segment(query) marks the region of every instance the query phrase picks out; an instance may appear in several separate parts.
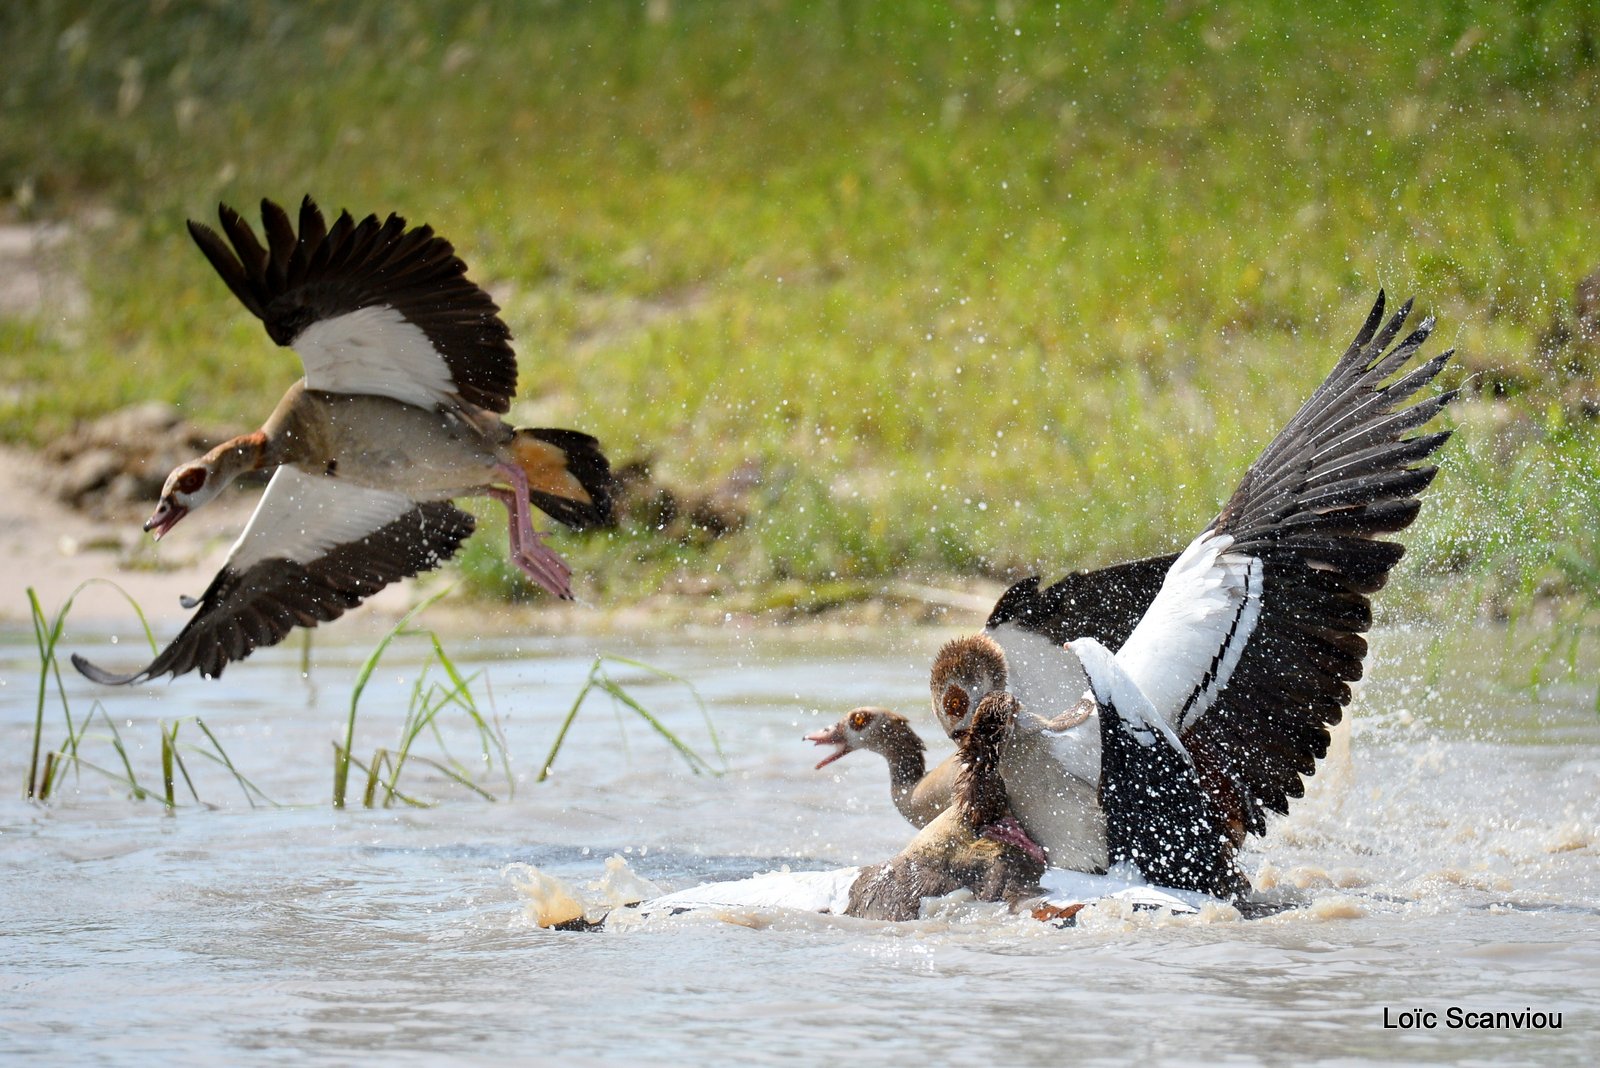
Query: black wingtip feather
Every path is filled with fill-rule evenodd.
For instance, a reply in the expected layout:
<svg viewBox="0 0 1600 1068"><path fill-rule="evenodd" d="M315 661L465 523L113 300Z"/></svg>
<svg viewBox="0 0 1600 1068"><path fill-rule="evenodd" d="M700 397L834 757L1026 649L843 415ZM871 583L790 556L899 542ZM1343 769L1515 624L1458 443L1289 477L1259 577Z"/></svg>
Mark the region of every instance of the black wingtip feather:
<svg viewBox="0 0 1600 1068"><path fill-rule="evenodd" d="M71 663L78 672L91 681L102 685L121 686L144 680L149 677L148 671L138 671L127 674L114 674L97 666L78 653L73 653L70 657Z"/></svg>

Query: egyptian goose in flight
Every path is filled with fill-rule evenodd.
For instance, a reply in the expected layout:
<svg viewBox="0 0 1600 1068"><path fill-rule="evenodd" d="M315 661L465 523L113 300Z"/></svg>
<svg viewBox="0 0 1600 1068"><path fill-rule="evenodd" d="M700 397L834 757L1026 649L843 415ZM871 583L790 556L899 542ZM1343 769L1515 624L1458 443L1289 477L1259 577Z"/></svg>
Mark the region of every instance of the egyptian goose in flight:
<svg viewBox="0 0 1600 1068"><path fill-rule="evenodd" d="M851 711L832 726L806 735L803 739L818 744L838 747L815 765L818 770L854 751L867 750L882 755L889 765L891 795L897 809L914 827L923 828L950 805L960 768L959 754L953 754L930 771L925 769L925 745L904 716L884 708L862 707Z"/></svg>
<svg viewBox="0 0 1600 1068"><path fill-rule="evenodd" d="M1412 309L1409 301L1385 323L1381 292L1364 326L1323 383L1258 458L1220 513L1182 553L1069 576L1045 590L1031 577L1005 591L981 635L954 641L937 657L929 683L935 716L952 737L968 726L973 710L992 692L1010 689L1024 707L1000 761L1013 812L1057 867L1097 873L1130 853L1150 880L1227 895L1236 885L1233 855L1248 833L1264 834L1267 811L1284 813L1328 748L1330 726L1338 722L1362 669L1373 594L1383 586L1404 547L1383 538L1411 524L1437 468L1423 463L1449 437L1449 430L1414 435L1457 395L1450 390L1404 406L1445 367L1450 351L1401 373L1431 332L1431 317L1391 349ZM1131 737L1167 780L1202 783L1210 807L1196 818L1186 804L1148 795L1127 761L1142 754L1126 740ZM1139 840L1141 826L1197 819L1201 828L1193 842L1176 835L1166 847ZM1198 863L1185 865L1174 850L1194 852ZM1125 727L1123 735L1109 729L1108 717Z"/></svg>
<svg viewBox="0 0 1600 1068"><path fill-rule="evenodd" d="M238 212L220 206L221 235L193 220L189 232L235 296L262 321L271 340L297 351L305 371L258 430L239 436L173 471L145 528L159 538L244 472L276 470L248 524L179 636L144 669L125 675L110 673L74 654L73 665L96 683L123 684L196 670L218 676L227 664L283 639L293 627L331 621L390 583L438 566L473 532L474 517L450 503L455 497L486 494L508 509L512 560L530 579L558 597L571 599L570 570L532 528L530 504L577 530L612 524L613 482L608 462L592 436L573 430L515 429L502 420L516 391L517 367L507 330L490 295L469 280L451 245L426 226L411 228L398 215L357 221L343 211L331 227L308 196L295 225L280 205L262 201L265 248Z"/></svg>

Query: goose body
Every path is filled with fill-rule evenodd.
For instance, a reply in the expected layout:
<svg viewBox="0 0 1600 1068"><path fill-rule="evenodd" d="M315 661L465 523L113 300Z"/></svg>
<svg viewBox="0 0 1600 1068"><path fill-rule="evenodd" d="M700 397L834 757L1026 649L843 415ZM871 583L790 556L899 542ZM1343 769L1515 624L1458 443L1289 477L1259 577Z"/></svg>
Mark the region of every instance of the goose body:
<svg viewBox="0 0 1600 1068"><path fill-rule="evenodd" d="M194 221L189 231L220 276L276 343L294 348L305 369L259 429L236 437L173 471L145 528L159 538L246 472L274 471L259 505L183 632L144 669L119 676L74 655L74 666L96 682L120 684L196 670L211 677L256 648L282 640L292 628L330 621L390 583L438 566L473 532L474 518L451 503L455 498L485 494L508 508L512 561L533 581L558 597L571 599L570 570L531 527L533 506L574 529L610 525L614 485L608 463L594 437L572 430L514 428L501 419L515 392L518 367L496 305L466 274L451 245L427 227L408 228L399 216L357 222L346 211L330 227L308 196L295 223L270 200L262 203L265 246L232 208L219 209L224 237Z"/></svg>
<svg viewBox="0 0 1600 1068"><path fill-rule="evenodd" d="M1329 375L1259 457L1218 516L1181 553L1069 576L1047 589L1032 577L1005 591L981 634L949 643L935 662L929 686L936 718L951 736L966 728L972 709L990 692L1009 689L1026 709L1000 763L1014 813L1056 867L1096 872L1129 860L1150 880L1232 897L1248 889L1233 860L1247 833L1264 833L1266 812L1285 812L1322 756L1362 669L1373 594L1382 587L1404 547L1383 538L1410 525L1437 468L1423 463L1450 436L1448 431L1416 434L1456 395L1452 390L1405 405L1445 367L1450 351L1407 369L1434 325L1430 318L1396 345L1410 302L1385 322L1381 292L1369 318ZM1147 786L1151 775L1168 785L1158 797Z"/></svg>
<svg viewBox="0 0 1600 1068"><path fill-rule="evenodd" d="M922 914L925 901L964 891L980 902L1002 902L1039 920L1070 923L1084 905L1110 899L1138 909L1164 909L1176 914L1191 914L1219 901L1205 889L1153 886L1140 873L1139 856L1170 853L1206 868L1207 855L1192 849L1194 834L1173 841L1171 827L1142 828L1131 824L1123 863L1105 876L1046 867L1044 852L1017 821L1000 768L1001 754L1024 718L1019 701L1007 692L988 693L959 734L960 773L950 806L919 831L897 855L880 864L820 871L763 873L746 879L700 885L628 906L631 914L645 917L690 912L802 911L886 921L914 920ZM1137 790L1160 799L1175 819L1203 811L1207 800L1173 737L1160 746L1150 746L1149 731L1164 732L1134 698L1118 691L1119 703L1108 698L1098 722L1107 733L1105 753L1127 765ZM1107 803L1115 849L1125 809L1113 795ZM1236 898L1236 886L1216 884L1220 897ZM1097 729L1085 718L1066 730ZM591 929L600 923L582 920L573 929ZM1183 877L1182 862L1166 869Z"/></svg>
<svg viewBox="0 0 1600 1068"><path fill-rule="evenodd" d="M966 889L981 901L1002 901L1012 905L1035 893L1046 865L1044 851L1024 832L1013 816L999 764L1003 743L1014 728L1018 707L1015 697L1001 691L987 694L958 738L960 771L950 807L919 831L899 854L882 864L863 869L851 888L846 914L883 921L913 919L920 913L922 900Z"/></svg>

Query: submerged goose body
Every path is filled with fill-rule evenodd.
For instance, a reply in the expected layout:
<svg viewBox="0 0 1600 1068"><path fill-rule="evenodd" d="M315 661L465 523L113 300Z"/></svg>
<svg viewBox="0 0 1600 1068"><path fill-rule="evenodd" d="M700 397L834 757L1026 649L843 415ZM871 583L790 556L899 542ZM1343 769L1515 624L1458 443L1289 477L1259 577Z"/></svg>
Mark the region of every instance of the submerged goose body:
<svg viewBox="0 0 1600 1068"><path fill-rule="evenodd" d="M1242 882L1216 883L1213 891L1155 885L1138 875L1135 858L1151 853L1183 856L1205 868L1209 859L1171 827L1127 827L1127 863L1110 875L1091 875L1046 866L1043 852L1014 817L1000 768L1000 754L1017 727L1022 713L1019 702L1007 692L993 692L984 697L960 740L961 772L951 805L925 827L894 858L877 865L808 872L771 872L740 880L707 884L652 898L630 908L639 916L670 915L693 911L730 912L792 910L899 922L921 917L926 901L966 890L977 901L1001 902L1041 920L1071 922L1079 909L1096 901L1113 900L1138 908L1192 914L1220 900L1236 899ZM1163 747L1150 746L1142 735L1148 726L1137 708L1127 717L1108 701L1101 722L1113 725L1105 747L1108 754L1126 755L1128 778L1136 790L1160 797L1174 816L1204 813L1208 801L1172 739ZM1121 833L1124 808L1110 797L1106 806L1114 834ZM1181 862L1169 870L1181 877L1186 873Z"/></svg>
<svg viewBox="0 0 1600 1068"><path fill-rule="evenodd" d="M693 912L732 913L778 913L788 911L840 916L848 914L851 896L865 870L859 866L818 871L772 871L742 879L703 884L651 898L619 910L621 914L643 918L673 916ZM1194 915L1203 909L1228 904L1203 893L1149 884L1128 873L1093 874L1048 867L1040 877L1037 896L1019 902L1019 909L1040 920L1069 922L1085 906L1107 902L1122 903L1139 910L1162 910L1175 915ZM601 924L587 922L573 927L590 931Z"/></svg>
<svg viewBox="0 0 1600 1068"><path fill-rule="evenodd" d="M438 566L473 532L474 518L450 502L459 496L488 495L508 508L512 561L534 582L558 597L571 599L570 570L532 528L532 507L576 529L611 525L614 485L608 462L593 436L568 429L515 429L501 419L516 391L517 369L508 331L489 295L469 280L451 245L425 226L408 229L403 219L340 215L331 228L308 196L295 223L270 200L262 203L265 246L235 211L219 209L224 237L194 221L189 232L230 289L276 341L297 351L305 371L258 430L239 436L173 471L145 528L159 538L247 471L273 471L272 480L247 525L181 634L144 669L119 676L74 655L73 664L95 682L122 684L195 670L212 677L256 648L281 641L293 627L329 622L388 584Z"/></svg>
<svg viewBox="0 0 1600 1068"><path fill-rule="evenodd" d="M1404 547L1381 537L1409 526L1437 469L1423 463L1450 436L1448 431L1417 434L1456 394L1448 391L1405 405L1445 367L1450 351L1406 369L1433 327L1430 318L1396 345L1410 302L1385 322L1382 293L1362 329L1327 378L1263 452L1221 512L1183 552L1066 578L1046 589L1031 577L1005 592L981 634L949 644L935 663L930 682L934 713L948 734L964 730L973 708L990 692L1009 688L1025 709L1000 766L1018 819L1048 853L1053 866L1094 872L1131 859L1150 880L1226 895L1244 888L1232 858L1248 833L1264 833L1266 812L1285 812L1322 756L1362 669L1373 594L1384 585ZM1197 818L1192 795L1175 804L1138 787L1136 775L1156 762L1166 780L1198 784L1205 797ZM1199 839L1160 830L1199 818Z"/></svg>

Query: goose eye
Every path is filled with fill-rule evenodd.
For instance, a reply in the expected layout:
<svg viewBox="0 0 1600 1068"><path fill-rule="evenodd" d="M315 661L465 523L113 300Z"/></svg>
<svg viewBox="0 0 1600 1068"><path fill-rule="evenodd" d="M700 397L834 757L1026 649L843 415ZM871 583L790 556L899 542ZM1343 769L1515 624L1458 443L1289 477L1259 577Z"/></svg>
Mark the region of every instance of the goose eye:
<svg viewBox="0 0 1600 1068"><path fill-rule="evenodd" d="M175 485L176 491L188 494L196 491L206 482L206 471L202 468L193 468L183 473L178 479Z"/></svg>
<svg viewBox="0 0 1600 1068"><path fill-rule="evenodd" d="M945 692L943 699L943 710L946 717L952 720L959 720L968 712L968 698L966 694L960 687L952 685Z"/></svg>
<svg viewBox="0 0 1600 1068"><path fill-rule="evenodd" d="M863 712L856 712L850 717L849 724L852 729L857 731L861 731L867 726L869 717Z"/></svg>

